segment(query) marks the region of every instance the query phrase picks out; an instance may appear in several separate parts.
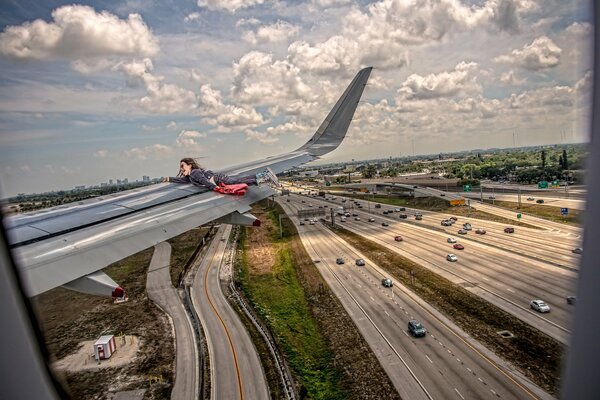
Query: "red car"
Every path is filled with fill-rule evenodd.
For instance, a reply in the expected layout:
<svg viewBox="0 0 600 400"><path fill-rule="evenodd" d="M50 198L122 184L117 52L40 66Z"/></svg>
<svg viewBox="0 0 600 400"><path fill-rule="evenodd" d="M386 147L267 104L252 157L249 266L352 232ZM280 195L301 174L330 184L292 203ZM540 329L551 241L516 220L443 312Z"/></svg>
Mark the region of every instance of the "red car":
<svg viewBox="0 0 600 400"><path fill-rule="evenodd" d="M506 227L504 230L505 233L513 233L515 232L514 228L510 227Z"/></svg>
<svg viewBox="0 0 600 400"><path fill-rule="evenodd" d="M449 219L456 221L457 221L458 218L454 216L450 217Z"/></svg>
<svg viewBox="0 0 600 400"><path fill-rule="evenodd" d="M464 250L464 246L460 244L456 243L458 244L454 244L453 247L455 249L460 250Z"/></svg>
<svg viewBox="0 0 600 400"><path fill-rule="evenodd" d="M476 232L476 234L482 234L480 235L486 234L486 231L483 229L477 229Z"/></svg>
<svg viewBox="0 0 600 400"><path fill-rule="evenodd" d="M402 237L398 235L399 236L395 236L394 239L394 240L399 242L404 240L403 239Z"/></svg>

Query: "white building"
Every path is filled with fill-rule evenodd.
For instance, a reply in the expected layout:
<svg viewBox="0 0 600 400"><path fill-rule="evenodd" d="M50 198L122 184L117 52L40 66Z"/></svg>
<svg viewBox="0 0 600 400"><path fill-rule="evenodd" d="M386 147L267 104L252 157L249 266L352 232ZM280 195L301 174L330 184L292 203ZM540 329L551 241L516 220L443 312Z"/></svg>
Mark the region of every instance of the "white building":
<svg viewBox="0 0 600 400"><path fill-rule="evenodd" d="M114 335L104 335L99 338L94 344L94 350L95 358L97 361L110 358L113 352L116 351L116 343Z"/></svg>

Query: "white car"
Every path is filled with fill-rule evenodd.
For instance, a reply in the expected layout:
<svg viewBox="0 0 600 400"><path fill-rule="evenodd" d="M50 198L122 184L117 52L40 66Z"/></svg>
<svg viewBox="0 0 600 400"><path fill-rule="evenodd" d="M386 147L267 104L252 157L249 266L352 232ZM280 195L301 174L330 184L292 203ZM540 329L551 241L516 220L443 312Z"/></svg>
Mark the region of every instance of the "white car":
<svg viewBox="0 0 600 400"><path fill-rule="evenodd" d="M450 236L447 240L448 243L455 243L458 241L455 238L451 237Z"/></svg>
<svg viewBox="0 0 600 400"><path fill-rule="evenodd" d="M543 313L550 312L550 308L543 300L535 299L537 300L532 300L530 303L530 307L534 310L539 311L537 312Z"/></svg>
<svg viewBox="0 0 600 400"><path fill-rule="evenodd" d="M458 261L458 259L456 255L452 254L448 254L447 257L446 257L448 261L453 262L454 262Z"/></svg>

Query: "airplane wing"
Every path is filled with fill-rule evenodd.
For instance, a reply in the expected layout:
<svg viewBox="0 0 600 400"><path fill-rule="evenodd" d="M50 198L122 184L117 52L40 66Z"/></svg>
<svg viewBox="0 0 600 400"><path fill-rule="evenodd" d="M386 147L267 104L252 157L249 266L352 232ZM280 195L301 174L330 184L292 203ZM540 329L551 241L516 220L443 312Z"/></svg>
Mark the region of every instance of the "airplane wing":
<svg viewBox="0 0 600 400"><path fill-rule="evenodd" d="M120 297L122 290L110 278L99 271L114 262L201 225L218 220L222 222L247 225L261 223L248 213L252 204L275 193L272 188L251 186L244 197L223 195L189 184L184 185L164 183L95 198L42 211L5 218L4 222L11 251L18 264L20 279L27 296L32 297L58 286L63 286L88 293ZM228 168L222 171L232 176L251 174L262 171L267 167L278 173L314 160L338 147L344 138L372 69L368 68L360 70L311 139L297 150L284 154Z"/></svg>

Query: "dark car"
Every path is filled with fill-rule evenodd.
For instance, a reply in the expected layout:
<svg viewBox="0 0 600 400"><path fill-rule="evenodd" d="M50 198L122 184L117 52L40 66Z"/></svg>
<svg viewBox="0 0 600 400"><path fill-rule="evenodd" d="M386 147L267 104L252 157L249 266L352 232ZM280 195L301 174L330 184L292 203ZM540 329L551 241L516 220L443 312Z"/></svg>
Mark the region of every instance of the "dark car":
<svg viewBox="0 0 600 400"><path fill-rule="evenodd" d="M567 303L570 305L575 305L576 303L576 297L574 296L568 296L566 299Z"/></svg>
<svg viewBox="0 0 600 400"><path fill-rule="evenodd" d="M453 247L455 249L460 250L464 250L464 246L460 244L456 243L458 244L454 244Z"/></svg>
<svg viewBox="0 0 600 400"><path fill-rule="evenodd" d="M416 320L410 320L408 323L408 330L411 335L415 337L424 337L426 334L426 330L421 323Z"/></svg>
<svg viewBox="0 0 600 400"><path fill-rule="evenodd" d="M583 250L582 248L578 247L576 249L575 247L572 251L572 253L578 254L582 254Z"/></svg>
<svg viewBox="0 0 600 400"><path fill-rule="evenodd" d="M356 259L356 262L355 262L357 266L363 266L365 265L365 261L362 259Z"/></svg>
<svg viewBox="0 0 600 400"><path fill-rule="evenodd" d="M399 211L406 211L406 208L405 207L401 207L400 206Z"/></svg>
<svg viewBox="0 0 600 400"><path fill-rule="evenodd" d="M399 217L401 219L407 219L408 215L407 217L407 214L400 214Z"/></svg>
<svg viewBox="0 0 600 400"><path fill-rule="evenodd" d="M381 225L385 227L389 226L390 225L386 222L382 222L382 224Z"/></svg>
<svg viewBox="0 0 600 400"><path fill-rule="evenodd" d="M515 232L514 228L510 227L506 227L504 230L505 233L513 233Z"/></svg>
<svg viewBox="0 0 600 400"><path fill-rule="evenodd" d="M485 234L486 234L486 230L482 229L477 229L475 233L478 234L482 235Z"/></svg>
<svg viewBox="0 0 600 400"><path fill-rule="evenodd" d="M544 202L544 200L543 199L540 199L536 200L536 203L541 204L545 203Z"/></svg>
<svg viewBox="0 0 600 400"><path fill-rule="evenodd" d="M398 235L394 237L394 240L399 242L402 241L403 241L403 240L402 236Z"/></svg>
<svg viewBox="0 0 600 400"><path fill-rule="evenodd" d="M336 264L343 264L345 263L343 258L337 258L336 260Z"/></svg>
<svg viewBox="0 0 600 400"><path fill-rule="evenodd" d="M385 209L383 212L384 215L387 215L388 213L387 209L386 211Z"/></svg>
<svg viewBox="0 0 600 400"><path fill-rule="evenodd" d="M381 204L375 204L375 208L381 208Z"/></svg>
<svg viewBox="0 0 600 400"><path fill-rule="evenodd" d="M382 284L384 287L388 287L388 288L393 286L393 281L389 278L385 278L383 279L382 280Z"/></svg>

